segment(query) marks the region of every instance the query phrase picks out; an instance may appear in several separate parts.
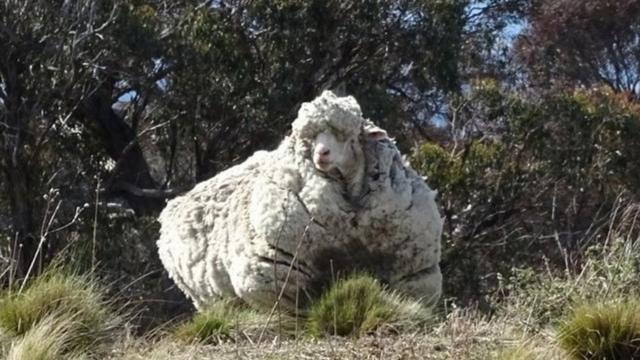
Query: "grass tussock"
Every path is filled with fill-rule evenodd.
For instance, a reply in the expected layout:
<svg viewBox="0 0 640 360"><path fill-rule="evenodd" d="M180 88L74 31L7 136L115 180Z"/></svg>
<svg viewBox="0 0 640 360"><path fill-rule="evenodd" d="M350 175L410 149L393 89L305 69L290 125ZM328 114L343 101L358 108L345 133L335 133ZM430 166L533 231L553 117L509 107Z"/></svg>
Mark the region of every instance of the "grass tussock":
<svg viewBox="0 0 640 360"><path fill-rule="evenodd" d="M386 289L377 281L368 275L357 274L351 277L338 281L316 302L309 308L307 323L307 332L314 337L321 337L327 335L352 336L360 336L371 333L383 327L397 331L414 330L427 323L432 318L430 309L416 301L410 300Z"/></svg>
<svg viewBox="0 0 640 360"><path fill-rule="evenodd" d="M53 360L74 358L80 358L81 354L73 352L73 342L79 335L73 319L61 317L60 315L51 315L42 319L14 341L6 357L7 360Z"/></svg>
<svg viewBox="0 0 640 360"><path fill-rule="evenodd" d="M221 300L202 312L195 314L193 318L186 322L179 325L174 332L175 337L180 340L187 343L196 343L216 344L231 339L233 328L234 330L234 319L238 317L240 311L231 301Z"/></svg>
<svg viewBox="0 0 640 360"><path fill-rule="evenodd" d="M105 294L105 290L89 276L71 274L59 269L51 269L30 282L22 291L12 290L5 292L0 298L0 330L10 342L9 359L57 359L63 352L65 359L75 357L74 353L81 353L85 351L95 351L115 333L120 322L120 318L113 309Z"/></svg>
<svg viewBox="0 0 640 360"><path fill-rule="evenodd" d="M240 337L255 340L265 333L271 334L277 332L282 337L292 335L293 319L280 315L271 318L265 313L250 308L233 300L222 299L210 305L206 310L196 314L189 320L177 326L173 332L174 338L184 343L213 344L218 344L224 342L236 341Z"/></svg>
<svg viewBox="0 0 640 360"><path fill-rule="evenodd" d="M616 302L602 302L578 306L559 326L557 336L559 345L574 359L604 359L615 360L640 358L640 301L635 299Z"/></svg>

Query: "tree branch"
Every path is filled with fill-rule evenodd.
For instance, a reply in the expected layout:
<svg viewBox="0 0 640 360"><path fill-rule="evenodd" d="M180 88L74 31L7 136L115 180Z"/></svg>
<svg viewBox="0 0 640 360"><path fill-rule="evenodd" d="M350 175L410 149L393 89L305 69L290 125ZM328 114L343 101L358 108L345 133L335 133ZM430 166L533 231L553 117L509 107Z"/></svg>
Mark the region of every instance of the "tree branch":
<svg viewBox="0 0 640 360"><path fill-rule="evenodd" d="M119 190L127 192L135 196L139 197L159 199L164 199L173 197L185 191L184 189L155 189L141 188L130 183L123 181L117 181L111 188L111 190Z"/></svg>

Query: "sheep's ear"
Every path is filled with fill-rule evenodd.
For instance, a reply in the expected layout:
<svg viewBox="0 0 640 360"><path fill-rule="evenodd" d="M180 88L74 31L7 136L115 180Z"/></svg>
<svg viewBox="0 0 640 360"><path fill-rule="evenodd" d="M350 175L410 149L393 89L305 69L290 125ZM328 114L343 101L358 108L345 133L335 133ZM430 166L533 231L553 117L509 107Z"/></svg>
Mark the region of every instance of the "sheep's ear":
<svg viewBox="0 0 640 360"><path fill-rule="evenodd" d="M365 131L367 138L376 141L380 140L387 139L389 138L387 132L384 130L376 126L368 126L365 130Z"/></svg>

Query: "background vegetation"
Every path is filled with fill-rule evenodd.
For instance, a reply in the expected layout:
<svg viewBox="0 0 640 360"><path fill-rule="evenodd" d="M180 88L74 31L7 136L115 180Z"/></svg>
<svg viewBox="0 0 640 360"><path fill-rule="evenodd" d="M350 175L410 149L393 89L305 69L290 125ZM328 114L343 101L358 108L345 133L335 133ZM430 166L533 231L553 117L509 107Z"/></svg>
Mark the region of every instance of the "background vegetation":
<svg viewBox="0 0 640 360"><path fill-rule="evenodd" d="M300 105L328 88L357 97L366 116L388 129L416 168L438 192L445 224L443 262L445 285L443 320L427 337L445 338L449 356L468 358L484 352L459 340L463 334L515 334L514 346L487 346L492 355L515 358L535 357L548 329L580 304L575 317L592 307L601 314L602 288L624 314L638 288L637 250L640 169L640 1L562 0L241 1L91 0L82 1L0 0L0 269L0 285L8 295L5 302L19 308L29 283L39 292L37 276L44 272L43 282L54 289L78 286L96 308L96 319L121 306L128 309L129 326L141 333L171 319L180 319L192 309L164 274L156 256L157 216L168 199L244 159L258 149L273 148L285 134ZM31 329L18 322L0 332L0 353L18 359L18 349L30 347L27 340L6 350L2 339L18 332L75 333L76 326L51 320L57 315L48 310L29 314L45 325ZM62 261L76 274L90 273L95 279L46 274L48 263ZM214 342L230 338L232 324L221 323ZM70 347L68 343L50 344L52 354ZM424 340L420 337L404 338L411 348ZM3 319L16 319L19 310L0 314ZM106 285L96 296L94 280ZM566 319L566 328L586 321ZM581 344L569 335L564 343ZM84 313L81 301L74 311Z"/></svg>

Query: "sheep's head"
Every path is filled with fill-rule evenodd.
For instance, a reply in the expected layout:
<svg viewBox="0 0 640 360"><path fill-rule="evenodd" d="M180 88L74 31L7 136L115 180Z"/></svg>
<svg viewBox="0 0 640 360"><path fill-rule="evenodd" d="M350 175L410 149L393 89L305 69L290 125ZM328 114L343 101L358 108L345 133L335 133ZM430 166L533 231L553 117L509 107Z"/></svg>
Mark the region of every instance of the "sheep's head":
<svg viewBox="0 0 640 360"><path fill-rule="evenodd" d="M363 136L367 139L378 140L388 137L385 131L375 126L364 126L362 134L348 137L339 131L331 129L323 131L317 134L313 142L312 160L316 169L322 172L330 174L337 171L342 176L349 175L362 162L363 156L362 144Z"/></svg>
<svg viewBox="0 0 640 360"><path fill-rule="evenodd" d="M293 133L306 143L312 162L317 170L332 176L338 175L343 178L350 180L357 177L362 170L364 163L362 147L362 136L375 139L383 138L387 136L384 131L363 118L360 107L352 96L338 97L330 91L324 91L322 95L310 102L302 104L297 118L292 125Z"/></svg>

